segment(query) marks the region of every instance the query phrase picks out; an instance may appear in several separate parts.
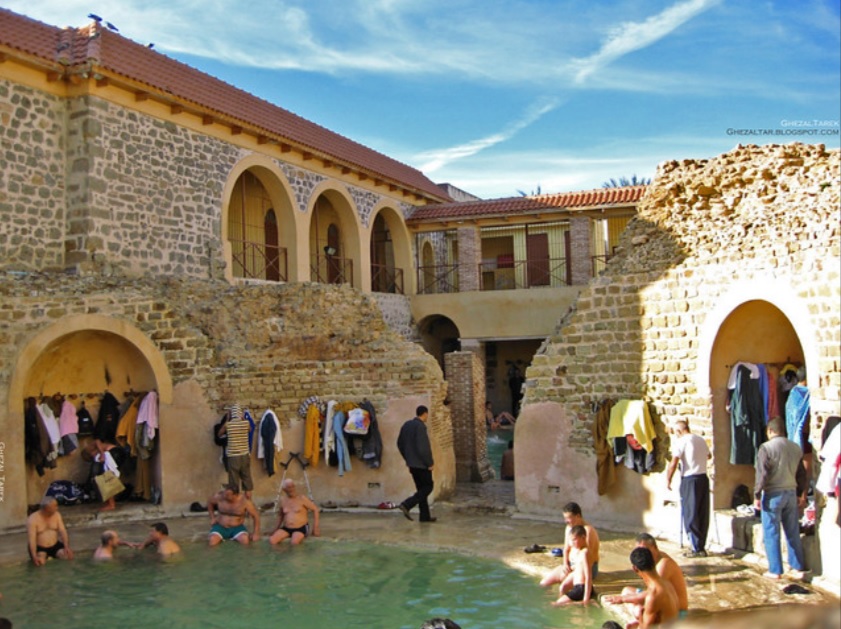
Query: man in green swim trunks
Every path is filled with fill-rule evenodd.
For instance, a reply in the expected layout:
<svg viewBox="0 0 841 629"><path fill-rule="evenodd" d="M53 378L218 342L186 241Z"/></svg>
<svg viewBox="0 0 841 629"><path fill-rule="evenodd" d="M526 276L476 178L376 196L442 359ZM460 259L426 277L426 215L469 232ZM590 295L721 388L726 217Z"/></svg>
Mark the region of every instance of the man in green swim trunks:
<svg viewBox="0 0 841 629"><path fill-rule="evenodd" d="M211 529L208 540L209 546L215 546L227 540L233 540L245 545L260 538L260 518L257 510L251 501L246 496L241 494L237 485L226 485L224 489L208 499L208 510L211 520ZM253 531L250 536L244 522L247 515L253 519L254 525Z"/></svg>

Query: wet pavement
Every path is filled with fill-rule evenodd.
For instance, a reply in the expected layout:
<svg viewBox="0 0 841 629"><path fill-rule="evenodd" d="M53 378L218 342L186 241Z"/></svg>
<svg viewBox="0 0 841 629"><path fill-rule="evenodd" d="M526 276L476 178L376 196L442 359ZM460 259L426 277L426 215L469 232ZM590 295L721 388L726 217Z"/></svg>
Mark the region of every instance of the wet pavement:
<svg viewBox="0 0 841 629"><path fill-rule="evenodd" d="M529 518L515 512L513 482L491 481L483 484L460 484L452 499L434 504L433 513L439 520L431 524L407 521L399 510L383 510L373 507L339 506L322 510L322 537L329 540L351 540L464 553L495 559L535 577L535 588L540 577L560 562L548 551L563 544L563 525L560 515L556 521ZM690 603L689 618L702 626L710 626L714 612L716 628L726 619L739 620L736 614L721 616L718 612L775 610L774 623L782 618L779 614L793 613L791 621L778 626L800 626L800 621L809 622L809 613L825 614L821 605L826 605L828 626L841 626L837 592L803 582L808 594L786 594L782 591L791 581L772 582L760 576L765 568L755 556L741 556L713 551L708 558L685 559L678 544L659 540L659 546L680 564L687 578ZM204 541L208 530L207 513L189 513L163 518L159 506L122 503L115 512L97 514L94 504L62 508L74 550L82 557L90 556L103 530L115 527L123 539L138 541L144 539L152 522L162 519L168 523L172 537L178 541ZM619 593L625 585L642 586L630 568L628 555L633 546L633 534L599 530L602 541L599 579L595 583L599 595ZM0 564L22 562L27 560L25 535L22 531L0 536ZM268 510L263 512L263 533L272 532L277 517ZM533 544L545 546L547 552L525 553L524 548ZM610 608L619 621L625 619L622 608ZM751 613L751 627L757 627L756 620L761 616Z"/></svg>

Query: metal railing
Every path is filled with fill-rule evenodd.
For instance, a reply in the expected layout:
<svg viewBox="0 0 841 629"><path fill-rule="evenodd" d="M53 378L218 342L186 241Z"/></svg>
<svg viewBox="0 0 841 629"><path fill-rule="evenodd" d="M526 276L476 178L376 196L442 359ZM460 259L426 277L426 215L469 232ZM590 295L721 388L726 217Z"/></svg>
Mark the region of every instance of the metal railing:
<svg viewBox="0 0 841 629"><path fill-rule="evenodd" d="M311 280L315 282L329 284L348 284L353 288L353 260L336 256L317 255L313 257L311 264Z"/></svg>
<svg viewBox="0 0 841 629"><path fill-rule="evenodd" d="M537 260L518 260L508 261L503 265L499 265L497 261L489 262L484 262L479 265L479 285L481 290L508 290L548 286L553 287L568 285L566 260L561 258Z"/></svg>
<svg viewBox="0 0 841 629"><path fill-rule="evenodd" d="M418 294L431 294L454 293L458 292L458 265L432 265L418 267Z"/></svg>
<svg viewBox="0 0 841 629"><path fill-rule="evenodd" d="M371 264L371 287L373 292L389 293L394 294L404 294L404 288L403 269L384 265L375 264Z"/></svg>
<svg viewBox="0 0 841 629"><path fill-rule="evenodd" d="M604 254L600 255L596 255L592 256L592 276L597 277L601 272L605 270L608 262L613 256L613 254Z"/></svg>
<svg viewBox="0 0 841 629"><path fill-rule="evenodd" d="M284 282L288 280L287 252L285 248L242 240L231 240L233 269L235 276L250 279L259 279Z"/></svg>

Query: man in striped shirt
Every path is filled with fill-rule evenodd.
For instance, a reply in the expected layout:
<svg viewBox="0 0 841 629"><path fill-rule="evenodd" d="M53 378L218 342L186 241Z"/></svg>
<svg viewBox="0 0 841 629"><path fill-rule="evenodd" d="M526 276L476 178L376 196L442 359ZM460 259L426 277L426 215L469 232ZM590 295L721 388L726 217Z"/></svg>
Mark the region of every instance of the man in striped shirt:
<svg viewBox="0 0 841 629"><path fill-rule="evenodd" d="M229 420L222 425L218 432L218 436L227 435L226 453L228 474L228 484L239 488L243 490L246 498L250 500L253 487L250 465L251 459L249 444L249 436L250 426L248 421L244 418L240 406L235 404L229 410Z"/></svg>

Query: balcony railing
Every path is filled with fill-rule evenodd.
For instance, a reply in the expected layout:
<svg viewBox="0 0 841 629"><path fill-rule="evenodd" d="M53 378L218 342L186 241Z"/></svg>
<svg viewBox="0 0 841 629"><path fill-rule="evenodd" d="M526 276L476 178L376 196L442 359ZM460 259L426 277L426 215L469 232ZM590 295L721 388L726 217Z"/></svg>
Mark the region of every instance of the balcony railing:
<svg viewBox="0 0 841 629"><path fill-rule="evenodd" d="M562 257L553 259L527 260L506 260L501 266L496 260L483 262L479 266L480 290L505 290L529 288L548 286L555 287L568 285L566 260Z"/></svg>
<svg viewBox="0 0 841 629"><path fill-rule="evenodd" d="M394 294L404 294L403 269L376 264L371 264L371 271L372 277L371 279L373 292L389 293Z"/></svg>
<svg viewBox="0 0 841 629"><path fill-rule="evenodd" d="M336 256L318 255L313 257L311 264L311 280L315 282L329 284L348 284L353 287L353 260Z"/></svg>
<svg viewBox="0 0 841 629"><path fill-rule="evenodd" d="M613 256L612 254L605 254L601 255L596 255L592 256L592 276L597 277L601 272L605 270L607 263Z"/></svg>
<svg viewBox="0 0 841 629"><path fill-rule="evenodd" d="M458 292L458 265L431 265L418 267L418 294L432 294L453 293Z"/></svg>
<svg viewBox="0 0 841 629"><path fill-rule="evenodd" d="M235 276L250 279L259 279L273 281L287 281L288 277L287 258L287 249L260 243L241 240L231 240L233 269Z"/></svg>

